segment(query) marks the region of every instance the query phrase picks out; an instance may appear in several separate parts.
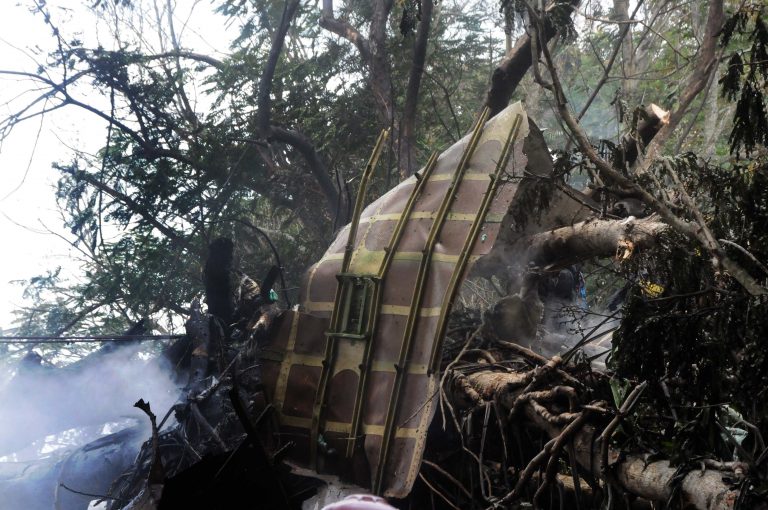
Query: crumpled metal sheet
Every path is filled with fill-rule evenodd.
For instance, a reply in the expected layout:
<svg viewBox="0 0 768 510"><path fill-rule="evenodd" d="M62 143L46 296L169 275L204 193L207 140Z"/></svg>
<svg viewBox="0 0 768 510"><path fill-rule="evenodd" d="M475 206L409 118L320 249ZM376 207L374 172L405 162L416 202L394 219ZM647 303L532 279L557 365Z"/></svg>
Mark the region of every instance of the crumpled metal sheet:
<svg viewBox="0 0 768 510"><path fill-rule="evenodd" d="M418 269L428 234L469 139L469 135L441 154L409 217L390 268L383 281L383 294L377 327L369 340L337 339L334 359L329 360L330 376L320 425L322 453L313 467L309 457L313 409L323 366L327 332L350 226L341 231L322 258L309 270L303 287L302 311L286 313L273 340L262 352L263 381L277 411L281 436L297 443L289 456L299 465L344 476L363 486L373 487L372 478L378 467L384 427ZM430 372L429 365L433 347L442 340L437 333L440 311L452 305L446 295L453 271L468 274L473 263L491 250L527 162L521 148L528 133L528 119L520 103L515 103L487 122L462 178L429 262L426 284L406 364L392 441L387 453L380 494L401 498L408 494L418 474L428 428L434 414L439 374ZM377 274L391 236L418 179L412 176L368 206L362 213L348 272L358 274ZM517 117L520 125L513 152L471 251L467 266L457 269L459 257L496 168L502 147ZM365 445L349 459L344 458L349 437L365 341L371 341L372 357L364 399L361 430Z"/></svg>

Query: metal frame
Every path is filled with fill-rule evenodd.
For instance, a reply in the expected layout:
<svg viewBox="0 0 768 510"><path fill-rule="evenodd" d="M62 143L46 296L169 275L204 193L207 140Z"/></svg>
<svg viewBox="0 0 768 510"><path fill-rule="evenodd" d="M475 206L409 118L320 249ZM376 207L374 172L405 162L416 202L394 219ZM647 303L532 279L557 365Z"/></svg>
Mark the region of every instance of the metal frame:
<svg viewBox="0 0 768 510"><path fill-rule="evenodd" d="M325 403L325 396L336 348L342 309L340 305L344 292L344 286L341 280L335 291L334 305L329 328L329 334L327 334L323 365L313 408L312 423L310 435L310 462L317 470L317 459L320 424ZM380 134L366 167L363 172L360 185L356 199L344 254L340 276L347 275L353 251L368 184L384 147L384 143L390 134L387 128Z"/></svg>
<svg viewBox="0 0 768 510"><path fill-rule="evenodd" d="M341 264L325 346L320 376L314 402L310 434L310 464L317 470L319 442L323 427L328 385L336 362L338 342L340 338L363 342L358 385L355 398L346 451L348 459L356 453L362 437L363 415L373 353L372 341L375 337L381 313L384 283L408 223L412 218L414 208L437 164L437 153L431 156L421 175L416 174L416 182L389 239L377 274L356 274L349 271L357 240L357 234L368 185L388 134L385 130L379 137L362 176ZM420 260L394 375L394 380L388 403L377 465L372 482L372 489L375 494L384 493L386 473L391 449L398 428L397 423L412 344L438 239L479 142L490 113L485 108L477 120L430 227ZM426 372L431 378L439 369L440 353L451 307L460 286L461 278L471 257L471 250L476 242L512 154L522 125L522 116L518 114L514 119L477 212L474 217L443 296L434 339ZM352 329L350 322L354 313L360 314Z"/></svg>
<svg viewBox="0 0 768 510"><path fill-rule="evenodd" d="M428 181L436 165L438 157L437 153L433 153L427 163L421 175L416 174L417 183L414 187L385 249L385 255L378 273L378 281L383 282L385 277L388 272L402 237L405 226L410 218L413 208L425 185ZM371 363L372 351L370 341L364 348L363 361L361 365L360 378L352 418L352 422L347 450L347 457L352 457L356 448L362 423L362 416L363 398L367 389L368 375ZM375 334L381 307L381 299L383 291L383 285L377 285L372 306L374 311L372 329L372 334Z"/></svg>
<svg viewBox="0 0 768 510"><path fill-rule="evenodd" d="M373 276L344 273L337 275L338 285L342 288L342 292L339 305L340 311L340 317L337 331L328 331L326 335L338 338L344 338L360 340L370 338L373 332L376 308L374 304L374 300L380 286L381 278ZM355 301L359 302L360 317L355 333L349 330L352 311L354 309ZM356 288L359 284L363 287L359 292Z"/></svg>
<svg viewBox="0 0 768 510"><path fill-rule="evenodd" d="M514 144L517 138L522 122L522 117L519 113L515 118L499 157L495 171L490 181L477 215L468 234L446 290L442 304L429 364L429 375L439 370L440 355L448 321L448 316L453 304L459 285L460 280L470 256L470 252L476 241L483 223L500 183L502 174L507 166L510 158L514 151Z"/></svg>
<svg viewBox="0 0 768 510"><path fill-rule="evenodd" d="M484 126L489 116L489 110L486 106L481 113L476 123L461 159L455 171L453 178L443 199L430 229L422 255L418 271L398 360L395 366L395 379L387 410L376 472L374 479L373 490L374 494L381 494L390 445L394 434L398 405L401 398L403 382L406 370L407 359L410 349L411 342L423 296L424 287L427 279L433 250L440 232L445 221L448 211L456 196L456 191L479 141Z"/></svg>

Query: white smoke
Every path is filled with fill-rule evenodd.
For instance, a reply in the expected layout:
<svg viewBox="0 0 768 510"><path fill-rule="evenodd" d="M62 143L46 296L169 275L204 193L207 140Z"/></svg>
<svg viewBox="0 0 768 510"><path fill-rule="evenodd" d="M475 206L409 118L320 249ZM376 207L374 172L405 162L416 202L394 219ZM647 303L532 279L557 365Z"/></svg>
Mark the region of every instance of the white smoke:
<svg viewBox="0 0 768 510"><path fill-rule="evenodd" d="M14 461L25 460L18 453L23 451L25 456L34 454L28 447L34 446L41 455L54 447L46 444L45 439L52 441L67 431L71 436L87 429L108 433L114 430L116 423L138 422L148 424L146 416L132 405L140 398L150 402L155 413L162 417L178 398L178 390L171 376L171 370L157 357L146 360L140 345L133 344L106 353L93 355L85 360L62 367L52 367L36 363L33 355L17 366L14 377L0 387L0 461L11 454ZM85 440L94 438L92 434L86 434Z"/></svg>

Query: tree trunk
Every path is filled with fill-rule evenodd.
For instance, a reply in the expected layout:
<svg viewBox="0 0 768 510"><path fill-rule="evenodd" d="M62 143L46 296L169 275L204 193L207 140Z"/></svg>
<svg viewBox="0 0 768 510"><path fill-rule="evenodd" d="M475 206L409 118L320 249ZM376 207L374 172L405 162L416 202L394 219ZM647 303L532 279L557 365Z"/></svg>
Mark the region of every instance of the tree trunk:
<svg viewBox="0 0 768 510"><path fill-rule="evenodd" d="M628 258L636 250L644 249L654 245L657 237L669 227L652 217L638 220L632 217L621 220L589 220L550 231L537 234L529 238L521 240L521 244L527 245L525 260L536 262L538 266L566 265L595 256L608 256L615 255L620 258Z"/></svg>
<svg viewBox="0 0 768 510"><path fill-rule="evenodd" d="M679 481L677 469L665 460L653 460L649 454L635 455L626 455L612 448L608 448L607 455L609 474L605 473L600 445L603 440L599 437L602 432L585 420L584 411L575 412L549 413L539 402L556 397L574 399L577 391L569 386L556 386L547 390L531 391L536 379L542 380L547 372L557 371L561 360L556 357L536 369L524 372L505 372L484 370L466 375L454 375L453 391L448 392L449 399L458 407L493 402L512 412L513 419L521 420L525 417L525 421L544 431L554 440L560 439L565 430L578 419L586 422L572 437L575 459L581 467L598 479L610 476L628 492L636 496L653 501L668 501L677 483L684 503L698 510L733 510L739 493L725 481L723 472L711 469L691 471ZM548 445L551 452L553 442Z"/></svg>
<svg viewBox="0 0 768 510"><path fill-rule="evenodd" d="M338 216L341 224L346 223L346 210L344 196L334 185L326 165L309 138L300 132L275 126L271 123L271 96L274 76L288 30L299 5L299 0L292 0L286 4L281 21L273 37L266 65L260 79L257 100L258 109L257 114L257 126L261 137L270 141L274 140L289 145L302 155L308 167L326 200L326 206L331 217Z"/></svg>
<svg viewBox="0 0 768 510"><path fill-rule="evenodd" d="M726 473L712 469L703 470L697 469L688 473L682 480L677 480L679 471L666 460L652 460L652 455L648 454L623 456L619 451L610 448L608 455L610 468L618 483L630 493L651 501L669 501L676 484L680 484L680 494L686 504L700 510L733 510L738 496L738 491L732 488L723 479ZM597 470L601 463L598 445L600 431L588 424L574 439L574 447L578 463L598 476L602 475Z"/></svg>
<svg viewBox="0 0 768 510"><path fill-rule="evenodd" d="M413 60L411 66L409 80L406 91L406 97L402 117L399 144L399 152L398 159L401 179L405 179L412 175L418 168L414 153L416 117L420 87L425 65L429 34L431 25L433 6L433 0L421 0L421 19L418 26L414 49Z"/></svg>
<svg viewBox="0 0 768 510"><path fill-rule="evenodd" d="M386 36L387 24L394 0L375 0L371 23L369 40L370 44L369 81L374 99L376 103L380 120L384 125L389 126L393 125L394 119L394 104L389 54L386 45Z"/></svg>
<svg viewBox="0 0 768 510"><path fill-rule="evenodd" d="M636 73L636 69L634 57L634 46L631 28L626 34L621 42L622 46L622 66L624 79L622 81L622 86L626 94L631 95L636 90L637 84L637 80L633 78ZM629 18L629 0L614 0L614 19L621 22L626 22Z"/></svg>
<svg viewBox="0 0 768 510"><path fill-rule="evenodd" d="M515 90L531 66L532 62L531 37L527 33L520 37L514 46L493 72L490 87L486 95L485 104L490 110L491 117L497 114L506 107ZM549 42L556 34L550 23L546 23L545 30L541 35L545 42ZM578 5L579 0L568 0L572 6Z"/></svg>

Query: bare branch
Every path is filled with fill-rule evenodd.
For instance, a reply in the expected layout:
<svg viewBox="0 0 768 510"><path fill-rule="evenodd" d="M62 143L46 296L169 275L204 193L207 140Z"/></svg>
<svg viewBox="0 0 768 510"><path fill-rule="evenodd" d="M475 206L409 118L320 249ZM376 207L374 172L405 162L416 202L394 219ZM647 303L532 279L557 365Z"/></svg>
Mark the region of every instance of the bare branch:
<svg viewBox="0 0 768 510"><path fill-rule="evenodd" d="M601 89L608 79L612 68L625 40L631 26L630 22L625 22L618 36L614 47L607 63L603 65L604 72L594 89L592 93L585 103L578 115L576 120L581 120L589 108ZM643 0L639 0L630 18L634 18L643 3Z"/></svg>
<svg viewBox="0 0 768 510"><path fill-rule="evenodd" d="M178 49L180 50L176 50L150 55L141 56L140 60L144 62L155 60L170 58L178 58L196 61L205 63L219 70L225 68L225 63L221 60L215 58L204 54Z"/></svg>

